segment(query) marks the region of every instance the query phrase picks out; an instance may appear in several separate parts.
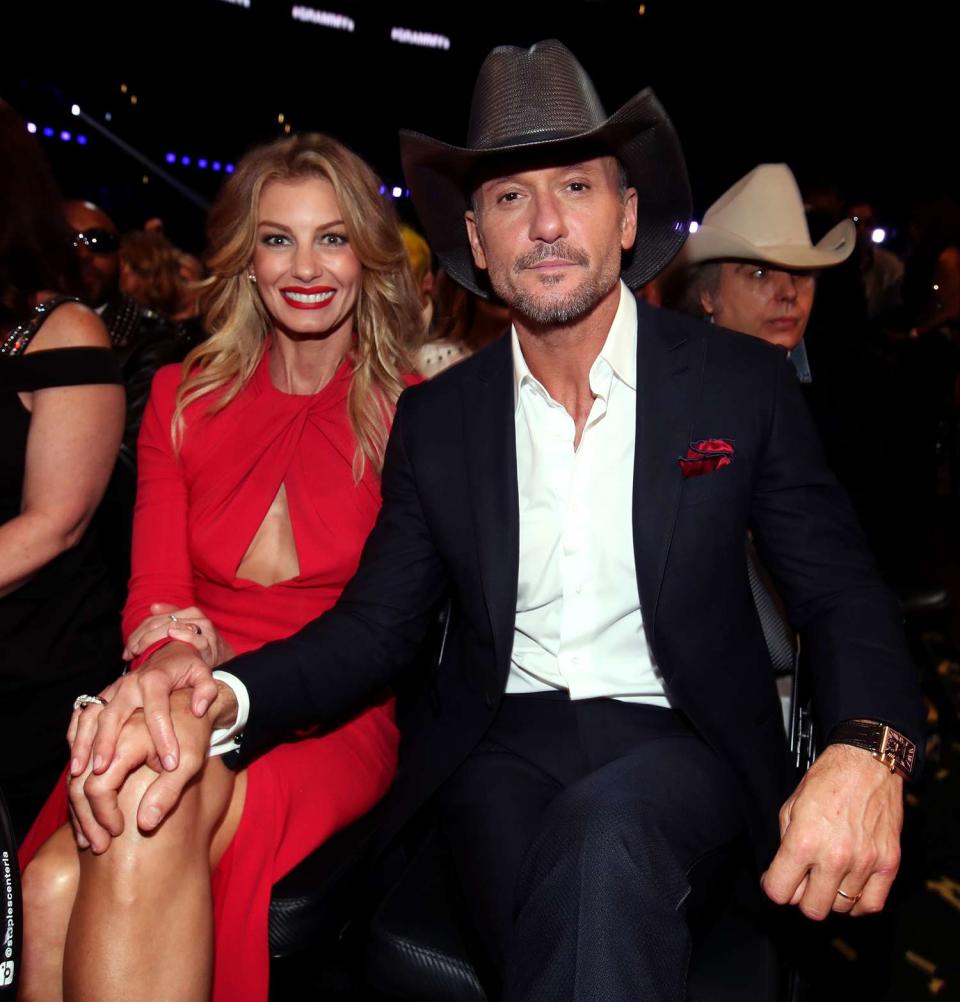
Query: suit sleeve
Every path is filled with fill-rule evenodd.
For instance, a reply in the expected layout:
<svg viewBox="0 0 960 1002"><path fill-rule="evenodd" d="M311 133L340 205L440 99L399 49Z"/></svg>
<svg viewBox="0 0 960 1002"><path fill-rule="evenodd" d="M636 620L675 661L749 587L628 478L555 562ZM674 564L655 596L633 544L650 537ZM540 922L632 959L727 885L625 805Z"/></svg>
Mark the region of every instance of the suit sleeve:
<svg viewBox="0 0 960 1002"><path fill-rule="evenodd" d="M811 671L818 719L824 734L841 720L861 718L886 720L913 739L922 750L924 727L923 702L903 631L900 607L880 576L848 499L825 464L819 441L789 359L778 357L766 444L759 461L751 508L752 525L762 559L771 572L787 608L790 621L800 634L803 670Z"/></svg>
<svg viewBox="0 0 960 1002"><path fill-rule="evenodd" d="M382 507L362 554L358 569L334 607L290 637L234 659L227 667L247 687L251 710L239 753L226 761L237 767L292 735L295 730L318 725L329 728L363 707L416 657L448 585L448 575L424 519L404 427L408 419L407 394L400 397L387 449L381 483Z"/></svg>

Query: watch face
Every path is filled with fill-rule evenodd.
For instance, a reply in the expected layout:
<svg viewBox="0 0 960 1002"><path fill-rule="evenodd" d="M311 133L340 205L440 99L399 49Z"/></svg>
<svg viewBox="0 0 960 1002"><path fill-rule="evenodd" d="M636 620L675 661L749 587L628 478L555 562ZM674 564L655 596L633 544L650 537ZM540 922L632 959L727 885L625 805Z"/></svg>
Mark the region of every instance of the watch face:
<svg viewBox="0 0 960 1002"><path fill-rule="evenodd" d="M886 727L884 735L882 755L894 759L898 766L908 774L912 774L916 755L916 748L914 743L898 732L888 727Z"/></svg>

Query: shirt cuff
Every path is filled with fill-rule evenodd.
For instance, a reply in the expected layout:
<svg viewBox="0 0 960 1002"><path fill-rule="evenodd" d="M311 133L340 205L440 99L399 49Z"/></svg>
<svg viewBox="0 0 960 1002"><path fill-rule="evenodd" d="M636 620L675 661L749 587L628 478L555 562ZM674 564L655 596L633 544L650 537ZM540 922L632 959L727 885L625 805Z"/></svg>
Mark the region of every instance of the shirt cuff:
<svg viewBox="0 0 960 1002"><path fill-rule="evenodd" d="M238 706L236 719L232 726L214 730L210 736L209 757L222 756L239 748L241 736L249 717L250 702L248 692L243 682L231 673L216 669L212 674L213 679L223 683L234 693Z"/></svg>

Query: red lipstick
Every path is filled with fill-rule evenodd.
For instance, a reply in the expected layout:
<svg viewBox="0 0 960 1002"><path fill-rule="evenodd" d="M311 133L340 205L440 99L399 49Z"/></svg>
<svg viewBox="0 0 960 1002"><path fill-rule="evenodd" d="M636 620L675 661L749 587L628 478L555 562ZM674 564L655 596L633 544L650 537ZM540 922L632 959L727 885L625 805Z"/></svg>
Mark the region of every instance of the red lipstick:
<svg viewBox="0 0 960 1002"><path fill-rule="evenodd" d="M286 304L296 309L309 310L322 309L330 305L334 298L336 292L335 288L324 286L302 287L292 286L279 289Z"/></svg>

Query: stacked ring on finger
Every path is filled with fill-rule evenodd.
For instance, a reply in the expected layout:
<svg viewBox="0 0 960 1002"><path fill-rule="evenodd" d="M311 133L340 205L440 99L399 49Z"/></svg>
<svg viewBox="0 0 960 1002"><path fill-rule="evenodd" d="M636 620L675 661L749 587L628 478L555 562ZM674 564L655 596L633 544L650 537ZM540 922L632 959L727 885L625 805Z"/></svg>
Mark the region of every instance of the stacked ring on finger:
<svg viewBox="0 0 960 1002"><path fill-rule="evenodd" d="M862 898L862 892L854 895L851 895L838 888L836 894L846 900L855 904Z"/></svg>
<svg viewBox="0 0 960 1002"><path fill-rule="evenodd" d="M94 705L107 706L107 701L101 697L82 694L73 701L73 710L80 710L89 705Z"/></svg>
<svg viewBox="0 0 960 1002"><path fill-rule="evenodd" d="M169 619L176 625L182 628L188 628L198 636L202 635L202 630L199 624L191 622L181 622L175 614L169 614Z"/></svg>

